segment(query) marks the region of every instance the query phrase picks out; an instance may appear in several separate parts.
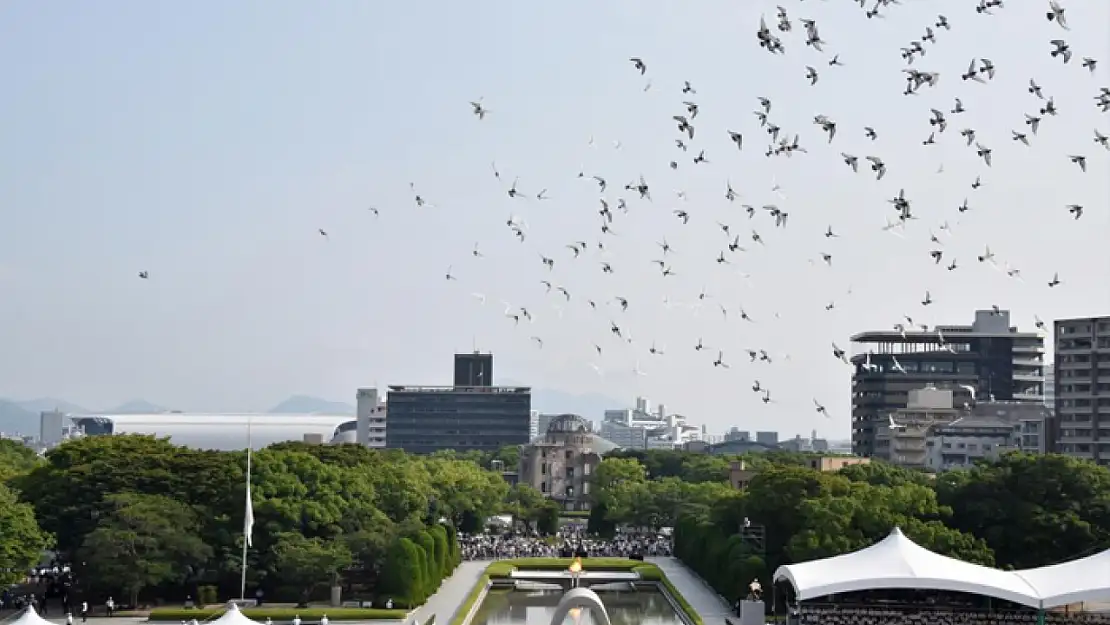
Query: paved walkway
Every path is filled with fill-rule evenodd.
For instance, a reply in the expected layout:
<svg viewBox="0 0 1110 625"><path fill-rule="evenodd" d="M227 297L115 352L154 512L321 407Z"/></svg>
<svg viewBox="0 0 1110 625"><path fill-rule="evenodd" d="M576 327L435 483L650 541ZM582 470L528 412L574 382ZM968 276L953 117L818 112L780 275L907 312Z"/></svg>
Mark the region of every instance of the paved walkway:
<svg viewBox="0 0 1110 625"><path fill-rule="evenodd" d="M491 561L464 561L448 579L444 581L436 593L422 606L415 611L406 622L411 623L415 621L415 625L422 625L434 614L436 625L447 625L466 598Z"/></svg>
<svg viewBox="0 0 1110 625"><path fill-rule="evenodd" d="M731 609L710 586L677 558L671 557L647 558L650 563L657 564L678 591L701 617L706 625L724 625L725 618L731 616Z"/></svg>

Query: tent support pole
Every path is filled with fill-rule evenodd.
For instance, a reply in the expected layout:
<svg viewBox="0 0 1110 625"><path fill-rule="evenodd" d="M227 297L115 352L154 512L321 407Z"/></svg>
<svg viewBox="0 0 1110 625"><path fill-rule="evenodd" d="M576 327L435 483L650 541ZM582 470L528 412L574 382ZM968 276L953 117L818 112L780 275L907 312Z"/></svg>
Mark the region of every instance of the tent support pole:
<svg viewBox="0 0 1110 625"><path fill-rule="evenodd" d="M772 580L772 617L778 617L777 608L777 583ZM777 620L776 618L772 620Z"/></svg>

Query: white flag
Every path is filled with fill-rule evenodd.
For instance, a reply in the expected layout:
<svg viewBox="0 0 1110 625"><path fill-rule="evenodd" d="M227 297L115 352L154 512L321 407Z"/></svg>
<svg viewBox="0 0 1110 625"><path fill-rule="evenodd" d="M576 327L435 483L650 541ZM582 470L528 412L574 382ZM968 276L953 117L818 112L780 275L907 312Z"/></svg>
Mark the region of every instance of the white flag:
<svg viewBox="0 0 1110 625"><path fill-rule="evenodd" d="M252 547L252 532L254 523L253 506L251 491L251 452L248 447L246 483L246 493L244 527L244 534L246 546Z"/></svg>

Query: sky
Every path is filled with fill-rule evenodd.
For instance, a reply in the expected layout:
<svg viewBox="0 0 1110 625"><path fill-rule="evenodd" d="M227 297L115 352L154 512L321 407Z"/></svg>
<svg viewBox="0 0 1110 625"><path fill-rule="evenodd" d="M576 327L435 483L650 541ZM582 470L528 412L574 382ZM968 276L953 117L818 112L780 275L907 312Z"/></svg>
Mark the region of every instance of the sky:
<svg viewBox="0 0 1110 625"><path fill-rule="evenodd" d="M104 6L25 2L0 5L0 120L0 397L50 396L99 407L138 397L187 410L261 410L293 392L351 401L358 386L450 383L452 352L477 348L494 352L496 377L576 393L599 392L628 402L642 394L720 433L731 427L844 437L850 432L850 368L831 355L858 331L890 328L906 315L929 325L970 323L974 309L1000 305L1026 330L1035 320L1110 314L1110 153L1094 142L1094 129L1110 135L1110 115L1098 111L1093 98L1110 80L1110 3L1065 1L1070 32L1045 19L1047 2L1014 2L983 16L966 0L905 0L872 20L851 0L781 0L795 27L777 31L774 1L361 2L304 3L282 0L166 4L132 0ZM910 67L941 73L937 85L905 96L900 49L922 36L940 13L951 23ZM761 96L773 101L769 119L808 151L764 157L769 138L754 114ZM1026 91L1031 77L1054 99L1060 115L1046 116L1028 148L1010 137L1044 103ZM684 99L700 106L688 152L675 146ZM917 218L895 233L882 231L902 188ZM971 58L992 59L997 73L986 85L960 79ZM782 56L760 49L755 36L761 14L787 47ZM988 168L958 133L968 127L993 152ZM950 124L928 147L930 108L946 111ZM815 19L825 51L806 46L800 18ZM1049 55L1051 39L1064 38L1076 53L1069 65ZM878 182L862 159L881 156L889 172ZM730 252L718 222L728 224L746 251ZM623 186L642 175L650 188L651 202ZM612 208L612 234L601 233L601 198ZM837 122L833 141L812 120L818 114ZM784 229L761 206L773 203L789 215ZM533 315L517 324L505 315L506 303ZM748 349L766 349L773 362L748 363ZM772 394L769 405L750 389L755 379ZM861 157L857 174L842 161L841 151ZM1087 155L1087 174L1067 159L1070 154ZM576 259L567 246L578 240L591 246ZM1101 60L1093 74L1080 65L1085 55ZM506 224L510 217L523 225L523 243ZM476 118L469 103L480 99L489 114ZM975 262L989 244L997 263ZM743 150L730 141L728 130L744 134ZM654 259L663 259L674 275L663 276ZM948 115L959 96L967 112ZM1084 205L1078 222L1065 208ZM611 335L614 322L632 343ZM712 366L719 349L728 368ZM642 77L629 58L647 63ZM524 197L508 197L513 180ZM547 291L543 279L570 292ZM610 182L601 194L594 174ZM806 65L820 76L811 87ZM759 209L750 220L741 203ZM943 249L940 266L928 254Z"/></svg>

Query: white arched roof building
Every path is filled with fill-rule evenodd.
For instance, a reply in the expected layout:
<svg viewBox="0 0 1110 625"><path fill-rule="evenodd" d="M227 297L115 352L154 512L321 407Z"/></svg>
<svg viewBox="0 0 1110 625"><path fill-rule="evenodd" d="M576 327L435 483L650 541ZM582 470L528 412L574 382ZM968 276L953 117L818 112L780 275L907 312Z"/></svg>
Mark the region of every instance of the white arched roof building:
<svg viewBox="0 0 1110 625"><path fill-rule="evenodd" d="M1088 558L1042 568L1019 571L1006 571L974 564L934 553L915 543L896 528L884 540L862 550L825 559L781 566L775 571L774 581L787 581L794 587L799 601L835 594L877 589L926 589L969 593L997 598L1032 607L1045 609L1081 602L1110 601L1110 550Z"/></svg>
<svg viewBox="0 0 1110 625"><path fill-rule="evenodd" d="M303 441L307 435L311 438L317 438L324 443L341 442L354 442L353 435L356 428L356 418L348 415L291 414L206 414L169 412L142 414L101 414L69 415L74 424L82 428L85 436L120 434L139 434L167 437L175 444L199 449L238 450L247 448L249 437L251 448L259 449L278 442Z"/></svg>

